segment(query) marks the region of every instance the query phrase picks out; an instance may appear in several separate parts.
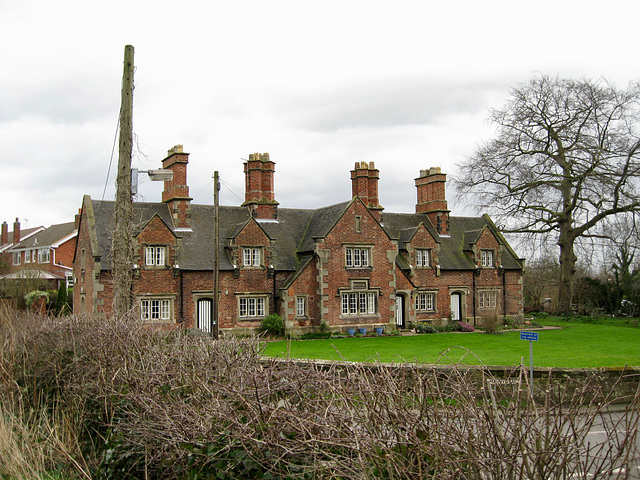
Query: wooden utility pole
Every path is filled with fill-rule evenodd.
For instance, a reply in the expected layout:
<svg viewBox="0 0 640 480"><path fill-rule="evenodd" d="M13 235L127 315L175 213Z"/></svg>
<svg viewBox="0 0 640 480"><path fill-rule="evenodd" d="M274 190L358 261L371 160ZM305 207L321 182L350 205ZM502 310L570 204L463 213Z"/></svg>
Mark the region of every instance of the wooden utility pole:
<svg viewBox="0 0 640 480"><path fill-rule="evenodd" d="M212 319L214 325L211 331L215 339L219 339L219 222L219 192L220 188L219 183L219 172L215 170L214 175L214 267L213 290L213 306Z"/></svg>
<svg viewBox="0 0 640 480"><path fill-rule="evenodd" d="M119 128L119 154L116 184L116 198L114 210L114 229L112 245L113 299L113 312L118 318L127 314L131 308L132 286L133 240L132 228L133 218L133 211L131 187L132 128L133 100L134 47L127 44L124 53L124 67L122 83L121 104Z"/></svg>

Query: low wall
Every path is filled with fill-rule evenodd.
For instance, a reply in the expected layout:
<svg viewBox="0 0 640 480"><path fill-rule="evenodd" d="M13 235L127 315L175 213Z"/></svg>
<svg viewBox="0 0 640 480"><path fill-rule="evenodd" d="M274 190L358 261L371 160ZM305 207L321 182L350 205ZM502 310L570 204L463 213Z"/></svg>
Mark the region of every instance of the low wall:
<svg viewBox="0 0 640 480"><path fill-rule="evenodd" d="M533 368L534 394L536 401L542 403L548 398L555 403L569 399L578 400L583 404L594 401L620 404L630 402L640 394L640 367L624 367L616 368ZM299 366L309 365L315 368L346 370L357 367L374 373L382 369L389 369L392 373L405 376L434 374L443 380L449 378L453 372L462 372L467 380L479 389L492 388L498 397L505 396L513 397L514 389L529 391L530 370L526 365L504 366L480 366L419 364L399 363L395 364L377 363L360 363L317 360L281 359L265 358L265 363L283 363L292 362Z"/></svg>

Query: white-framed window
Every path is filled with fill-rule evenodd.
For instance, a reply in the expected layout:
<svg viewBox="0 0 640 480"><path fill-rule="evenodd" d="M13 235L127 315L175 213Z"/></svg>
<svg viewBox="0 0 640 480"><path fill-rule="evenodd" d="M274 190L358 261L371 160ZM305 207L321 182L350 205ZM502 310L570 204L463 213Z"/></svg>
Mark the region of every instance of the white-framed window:
<svg viewBox="0 0 640 480"><path fill-rule="evenodd" d="M252 318L265 317L266 305L266 301L265 297L239 297L239 318Z"/></svg>
<svg viewBox="0 0 640 480"><path fill-rule="evenodd" d="M172 299L145 299L147 298L141 300L140 306L141 308L141 319L147 321L171 320L172 316Z"/></svg>
<svg viewBox="0 0 640 480"><path fill-rule="evenodd" d="M436 296L434 292L416 293L415 300L415 310L418 312L431 312L435 311L436 300Z"/></svg>
<svg viewBox="0 0 640 480"><path fill-rule="evenodd" d="M493 250L481 250L481 265L484 267L493 267L494 265L494 254Z"/></svg>
<svg viewBox="0 0 640 480"><path fill-rule="evenodd" d="M492 290L482 291L478 292L478 308L495 308L497 305L497 292Z"/></svg>
<svg viewBox="0 0 640 480"><path fill-rule="evenodd" d="M145 264L148 266L166 266L166 246L146 246L145 251Z"/></svg>
<svg viewBox="0 0 640 480"><path fill-rule="evenodd" d="M31 256L31 262L35 263L37 260L37 250L31 250L30 254ZM27 252L27 255L29 255L29 252Z"/></svg>
<svg viewBox="0 0 640 480"><path fill-rule="evenodd" d="M432 267L431 250L429 249L416 249L415 253L416 257L416 266L420 268L428 267Z"/></svg>
<svg viewBox="0 0 640 480"><path fill-rule="evenodd" d="M307 315L307 297L303 296L296 296L296 316L299 317L306 317Z"/></svg>
<svg viewBox="0 0 640 480"><path fill-rule="evenodd" d="M362 268L371 266L370 261L370 247L346 247L345 252L345 263L347 268Z"/></svg>
<svg viewBox="0 0 640 480"><path fill-rule="evenodd" d="M43 249L38 249L38 263L49 263L50 261L50 252L49 248L41 248Z"/></svg>
<svg viewBox="0 0 640 480"><path fill-rule="evenodd" d="M261 248L251 247L249 248L243 248L243 267L257 267L261 265Z"/></svg>
<svg viewBox="0 0 640 480"><path fill-rule="evenodd" d="M377 313L377 296L375 292L343 292L341 296L342 300L342 315L368 315Z"/></svg>
<svg viewBox="0 0 640 480"><path fill-rule="evenodd" d="M26 263L30 263L32 258L32 252L31 250L27 250L25 251L25 255L24 262Z"/></svg>
<svg viewBox="0 0 640 480"><path fill-rule="evenodd" d="M20 251L13 253L13 265L20 265L21 263L21 259L22 255Z"/></svg>

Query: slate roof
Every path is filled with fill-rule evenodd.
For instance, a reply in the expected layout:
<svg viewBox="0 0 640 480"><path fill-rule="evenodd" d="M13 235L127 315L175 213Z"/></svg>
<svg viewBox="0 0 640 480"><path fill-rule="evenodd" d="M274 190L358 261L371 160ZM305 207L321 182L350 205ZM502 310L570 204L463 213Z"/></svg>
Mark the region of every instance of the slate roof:
<svg viewBox="0 0 640 480"><path fill-rule="evenodd" d="M441 270L474 270L476 266L465 252L475 243L484 229L488 228L495 234L499 241L507 246L502 254L502 265L508 269L522 269L521 263L488 217L450 217L450 236L439 235L425 214L400 214L383 212L381 225L390 238L398 241L400 251L410 241L422 223L441 246L439 260ZM327 235L354 200L313 210L278 208L278 220L257 219L257 223L271 240L271 262L276 270L294 272L307 263L314 249L316 239L323 238ZM178 263L181 270L213 270L214 206L191 204L191 230L174 229L174 233L179 239ZM220 206L220 270L230 270L234 268L227 247L251 218L250 210L241 206ZM92 201L102 268L111 269L111 241L113 229L113 202ZM173 225L167 204L163 203L134 203L134 236L156 214L169 226Z"/></svg>
<svg viewBox="0 0 640 480"><path fill-rule="evenodd" d="M44 226L40 226L36 227L24 229L21 229L20 234L22 240L23 240L34 234L44 230ZM7 237L8 241L5 245L0 245L0 252L11 249L13 246L12 240L13 238L13 231L9 231Z"/></svg>
<svg viewBox="0 0 640 480"><path fill-rule="evenodd" d="M10 250L21 249L31 249L55 246L62 240L72 235L75 231L75 222L70 222L66 223L53 225L37 233L26 238Z"/></svg>

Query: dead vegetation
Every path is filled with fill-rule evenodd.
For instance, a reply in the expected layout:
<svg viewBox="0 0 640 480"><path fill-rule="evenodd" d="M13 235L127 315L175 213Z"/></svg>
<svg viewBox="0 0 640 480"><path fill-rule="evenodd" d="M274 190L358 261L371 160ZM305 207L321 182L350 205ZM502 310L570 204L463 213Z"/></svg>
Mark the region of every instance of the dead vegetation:
<svg viewBox="0 0 640 480"><path fill-rule="evenodd" d="M497 479L626 478L640 461L637 442L639 398L610 415L612 397L594 377L553 396L542 394L537 404L530 401L526 373L517 369L502 379L453 366L445 369L400 365L393 367L350 364L320 364L262 359L259 339L226 338L216 342L205 336L176 332L158 334L144 329L134 320L117 321L102 317L41 318L5 313L0 322L0 478L138 478L225 479L248 478L333 479ZM592 431L604 432L598 442Z"/></svg>

